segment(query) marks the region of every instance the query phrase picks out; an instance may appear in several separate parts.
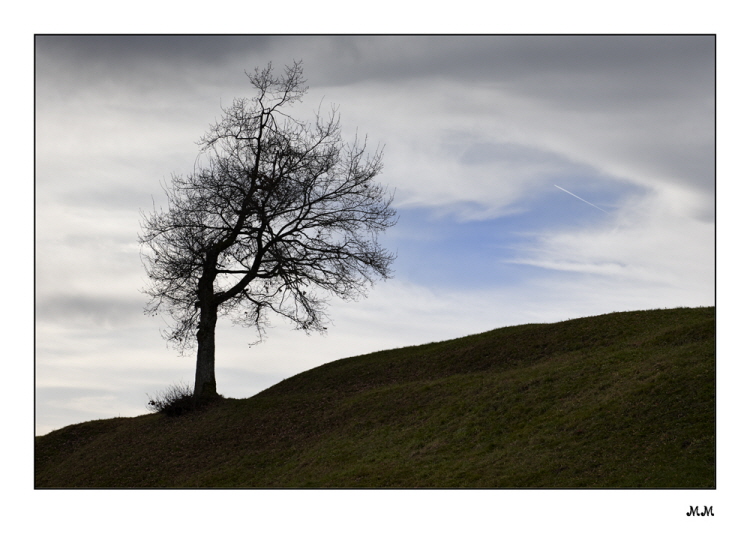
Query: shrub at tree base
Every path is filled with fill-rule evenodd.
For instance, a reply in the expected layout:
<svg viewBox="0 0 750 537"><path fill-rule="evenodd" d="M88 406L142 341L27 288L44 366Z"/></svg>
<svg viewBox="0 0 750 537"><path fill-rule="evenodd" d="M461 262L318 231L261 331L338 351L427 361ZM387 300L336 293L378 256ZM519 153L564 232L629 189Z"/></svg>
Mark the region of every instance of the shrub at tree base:
<svg viewBox="0 0 750 537"><path fill-rule="evenodd" d="M193 393L189 386L185 384L176 384L153 396L149 396L147 407L151 412L164 414L171 417L179 416L192 410L196 409L197 405L193 397Z"/></svg>

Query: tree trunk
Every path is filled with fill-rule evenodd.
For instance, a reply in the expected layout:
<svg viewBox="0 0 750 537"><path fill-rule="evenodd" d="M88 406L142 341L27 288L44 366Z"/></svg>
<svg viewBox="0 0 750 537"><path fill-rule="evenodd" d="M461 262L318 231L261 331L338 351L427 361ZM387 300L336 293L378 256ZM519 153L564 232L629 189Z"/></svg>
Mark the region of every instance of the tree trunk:
<svg viewBox="0 0 750 537"><path fill-rule="evenodd" d="M217 306L213 305L202 305L201 308L199 328L197 335L198 346L195 383L194 392L194 398L196 402L212 398L217 396L215 372L215 329L217 321Z"/></svg>

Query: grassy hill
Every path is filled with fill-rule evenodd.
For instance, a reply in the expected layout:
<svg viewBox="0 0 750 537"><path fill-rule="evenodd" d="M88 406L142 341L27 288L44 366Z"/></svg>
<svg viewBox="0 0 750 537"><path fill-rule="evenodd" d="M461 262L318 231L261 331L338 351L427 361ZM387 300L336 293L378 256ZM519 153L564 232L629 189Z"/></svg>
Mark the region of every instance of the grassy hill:
<svg viewBox="0 0 750 537"><path fill-rule="evenodd" d="M248 399L225 399L206 409L175 417L158 414L93 421L72 425L35 439L35 487L296 487L451 487L574 488L578 487L715 488L715 308L684 308L609 314L556 323L515 326L444 342L385 351L336 361L292 377Z"/></svg>

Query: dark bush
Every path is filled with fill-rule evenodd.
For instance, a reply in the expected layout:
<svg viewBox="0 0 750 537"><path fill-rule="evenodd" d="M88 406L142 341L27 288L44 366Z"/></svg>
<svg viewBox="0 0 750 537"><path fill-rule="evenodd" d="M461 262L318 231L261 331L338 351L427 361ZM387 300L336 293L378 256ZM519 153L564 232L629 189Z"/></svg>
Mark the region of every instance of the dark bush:
<svg viewBox="0 0 750 537"><path fill-rule="evenodd" d="M152 397L147 394L148 398L147 406L151 412L162 413L171 417L176 417L195 409L195 405L193 396L193 392L188 385L183 383L173 385Z"/></svg>

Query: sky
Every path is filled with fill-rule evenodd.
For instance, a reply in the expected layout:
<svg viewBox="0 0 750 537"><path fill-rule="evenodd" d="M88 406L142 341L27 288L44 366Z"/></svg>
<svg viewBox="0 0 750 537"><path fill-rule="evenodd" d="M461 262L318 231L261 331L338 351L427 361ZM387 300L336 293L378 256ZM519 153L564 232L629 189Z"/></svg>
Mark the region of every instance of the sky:
<svg viewBox="0 0 750 537"><path fill-rule="evenodd" d="M382 237L382 243L397 254L392 280L380 281L358 302L330 301L328 334L306 336L279 319L263 344L249 347L254 332L219 321L216 357L217 390L226 397L246 398L288 377L330 361L375 351L453 338L507 326L642 309L715 305L715 40L713 36L514 36L37 36L35 42L35 435L92 419L144 415L148 397L175 383L193 383L195 357L169 348L159 334L166 321L144 315L146 276L139 254L140 211L164 200L161 184L191 171L198 151L197 141L233 98L253 96L245 73L271 62L278 68L301 59L310 92L290 112L301 120L311 118L315 110L338 106L345 139L366 135L370 148L384 147L384 169L378 180L392 191L400 222Z"/></svg>

